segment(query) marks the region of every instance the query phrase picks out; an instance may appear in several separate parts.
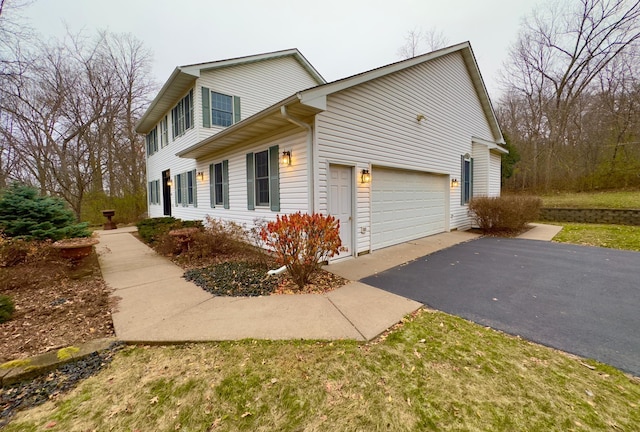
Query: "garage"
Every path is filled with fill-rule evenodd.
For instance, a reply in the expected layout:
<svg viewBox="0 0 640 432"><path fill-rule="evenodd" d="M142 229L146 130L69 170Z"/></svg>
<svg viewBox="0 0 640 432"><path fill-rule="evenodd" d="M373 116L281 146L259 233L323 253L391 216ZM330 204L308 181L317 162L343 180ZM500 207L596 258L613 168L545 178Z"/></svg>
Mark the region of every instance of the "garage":
<svg viewBox="0 0 640 432"><path fill-rule="evenodd" d="M447 184L446 176L430 174L414 171L374 167L372 171L372 249L378 249L445 231L446 188Z"/></svg>

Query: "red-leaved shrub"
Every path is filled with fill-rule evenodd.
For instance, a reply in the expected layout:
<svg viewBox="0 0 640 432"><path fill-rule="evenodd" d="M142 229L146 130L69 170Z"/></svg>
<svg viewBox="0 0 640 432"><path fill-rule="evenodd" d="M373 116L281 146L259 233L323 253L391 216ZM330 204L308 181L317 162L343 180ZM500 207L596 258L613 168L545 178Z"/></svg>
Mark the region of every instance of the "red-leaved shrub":
<svg viewBox="0 0 640 432"><path fill-rule="evenodd" d="M278 216L276 220L263 225L260 231L260 237L266 246L274 251L278 264L286 266L290 276L301 290L308 283L312 274L319 269L320 263L327 260L337 254L341 249L342 244L339 234L339 221L332 216L325 216L321 214L304 214L300 212L288 215Z"/></svg>

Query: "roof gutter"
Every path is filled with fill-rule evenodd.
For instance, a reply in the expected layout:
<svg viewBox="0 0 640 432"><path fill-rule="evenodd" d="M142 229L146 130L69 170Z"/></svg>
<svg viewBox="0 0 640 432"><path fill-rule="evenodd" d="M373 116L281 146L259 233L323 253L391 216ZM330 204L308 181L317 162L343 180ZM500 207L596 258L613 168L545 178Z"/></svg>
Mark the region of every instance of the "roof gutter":
<svg viewBox="0 0 640 432"><path fill-rule="evenodd" d="M286 105L281 105L280 111L283 118L300 127L306 129L307 133L307 155L308 191L309 191L308 198L308 209L311 214L315 213L315 173L313 137L313 128L310 124L303 121L290 115L287 110Z"/></svg>

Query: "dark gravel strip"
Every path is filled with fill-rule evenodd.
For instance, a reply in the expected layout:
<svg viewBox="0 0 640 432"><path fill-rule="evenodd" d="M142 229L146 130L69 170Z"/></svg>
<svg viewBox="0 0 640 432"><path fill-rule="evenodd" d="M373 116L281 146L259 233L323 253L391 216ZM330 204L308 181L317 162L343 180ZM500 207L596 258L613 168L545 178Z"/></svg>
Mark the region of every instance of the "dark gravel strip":
<svg viewBox="0 0 640 432"><path fill-rule="evenodd" d="M125 343L117 341L111 344L109 348L74 362L64 364L55 370L37 377L32 380L14 384L0 389L0 429L8 424L11 418L17 411L37 406L73 388L81 381L99 372L111 362L115 354L123 347Z"/></svg>

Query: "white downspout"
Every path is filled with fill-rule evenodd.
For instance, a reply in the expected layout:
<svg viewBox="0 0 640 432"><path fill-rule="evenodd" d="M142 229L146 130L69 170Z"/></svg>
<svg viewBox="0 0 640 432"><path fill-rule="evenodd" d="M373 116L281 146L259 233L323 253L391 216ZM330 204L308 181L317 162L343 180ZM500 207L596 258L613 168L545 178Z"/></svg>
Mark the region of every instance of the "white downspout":
<svg viewBox="0 0 640 432"><path fill-rule="evenodd" d="M287 111L286 106L282 105L281 108L281 114L285 119L294 124L307 130L307 155L308 186L309 194L308 209L311 214L315 213L315 181L314 183L315 172L313 146L313 129L311 125L296 118L291 116Z"/></svg>

